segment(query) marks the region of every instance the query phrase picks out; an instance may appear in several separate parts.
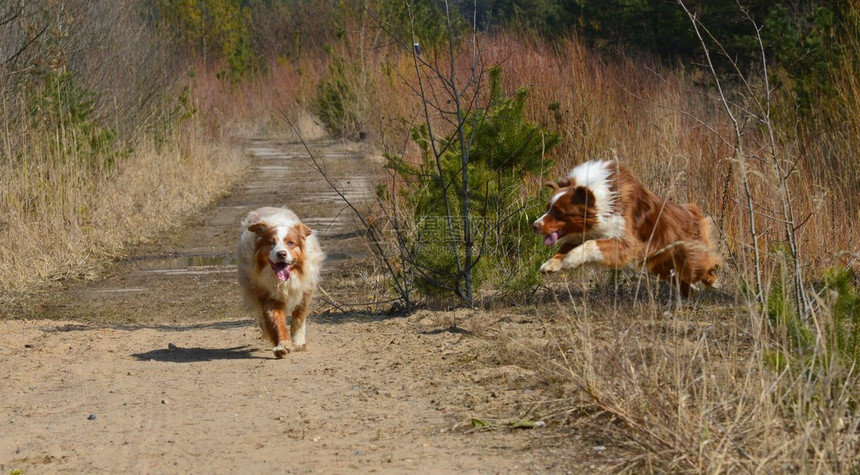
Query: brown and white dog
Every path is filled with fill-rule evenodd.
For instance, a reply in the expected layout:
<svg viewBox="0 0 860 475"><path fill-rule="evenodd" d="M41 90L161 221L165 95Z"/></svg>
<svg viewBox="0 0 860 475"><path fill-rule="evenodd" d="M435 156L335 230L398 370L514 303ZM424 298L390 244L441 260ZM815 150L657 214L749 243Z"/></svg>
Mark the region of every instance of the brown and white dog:
<svg viewBox="0 0 860 475"><path fill-rule="evenodd" d="M696 204L678 205L656 195L638 181L627 167L611 161L589 161L575 167L567 177L546 185L553 189L547 208L547 212L533 223L533 231L545 237L544 243L548 246L560 243L561 247L554 256L541 265L540 271L547 274L588 264L598 264L613 268L619 268L628 264L643 265L661 278L677 284L683 297L689 296L693 285L700 281L709 286L715 286L717 278L716 272L722 262L715 252L712 240L712 219L704 217Z"/></svg>
<svg viewBox="0 0 860 475"><path fill-rule="evenodd" d="M238 280L246 304L256 312L256 316L264 337L272 341L274 356L282 358L291 351L299 351L306 348L306 318L310 301L318 283L321 264L325 257L315 235L291 210L284 208L263 207L250 212L242 222L237 249ZM286 328L286 314L291 316L289 334Z"/></svg>

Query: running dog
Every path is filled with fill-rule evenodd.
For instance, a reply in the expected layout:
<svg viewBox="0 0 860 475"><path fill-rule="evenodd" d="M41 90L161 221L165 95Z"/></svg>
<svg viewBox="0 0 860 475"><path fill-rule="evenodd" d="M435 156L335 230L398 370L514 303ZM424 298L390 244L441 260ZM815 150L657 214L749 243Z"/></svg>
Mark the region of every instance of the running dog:
<svg viewBox="0 0 860 475"><path fill-rule="evenodd" d="M291 351L304 351L306 344L306 319L311 298L315 291L319 277L321 264L325 257L315 235L291 210L284 208L263 207L250 212L242 222L237 249L238 280L246 305L254 310L264 337L272 342L275 357L282 358ZM286 315L291 316L289 332L286 327Z"/></svg>
<svg viewBox="0 0 860 475"><path fill-rule="evenodd" d="M540 272L552 273L589 264L597 264L613 268L619 268L626 265L643 265L661 278L676 284L684 297L689 296L696 283L700 281L709 286L715 286L721 260L715 253L712 236L712 220L703 216L699 206L692 204L678 205L658 196L640 183L628 168L613 161L590 161L577 166L564 178L546 185L553 190L548 202L546 213L533 223L533 231L543 236L545 245L561 244L558 253L541 265Z"/></svg>

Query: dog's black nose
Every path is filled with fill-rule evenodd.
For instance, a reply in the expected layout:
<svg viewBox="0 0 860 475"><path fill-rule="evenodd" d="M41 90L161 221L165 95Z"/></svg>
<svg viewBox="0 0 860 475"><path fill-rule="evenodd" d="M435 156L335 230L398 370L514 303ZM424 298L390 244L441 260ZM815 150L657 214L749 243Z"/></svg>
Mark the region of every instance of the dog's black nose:
<svg viewBox="0 0 860 475"><path fill-rule="evenodd" d="M282 250L277 252L277 257L282 260L286 259L287 255L287 251L286 250Z"/></svg>

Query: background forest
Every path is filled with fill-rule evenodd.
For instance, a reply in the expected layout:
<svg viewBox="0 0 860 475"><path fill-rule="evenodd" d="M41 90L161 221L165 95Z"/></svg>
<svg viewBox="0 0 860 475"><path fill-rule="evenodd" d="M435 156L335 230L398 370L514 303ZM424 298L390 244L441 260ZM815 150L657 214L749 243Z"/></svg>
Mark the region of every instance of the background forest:
<svg viewBox="0 0 860 475"><path fill-rule="evenodd" d="M625 341L631 359L609 358L613 345L589 346L587 328L577 327L570 347L590 349L546 377L574 385L592 398L583 412L611 414L613 423L634 433L633 444L649 454L639 467L717 471L723 469L840 471L857 466L856 363L860 361L860 296L857 289L860 190L860 9L854 1L479 0L475 1L123 0L11 0L0 8L0 290L22 291L52 280L93 275L105 261L175 225L228 190L243 171L241 141L250 137L363 140L381 163L376 201L370 203L368 233L394 233L393 249L377 248L396 297L408 308L454 292L468 306L525 303L544 285L536 270L547 252L527 228L544 204L539 185L585 160L600 157L622 160L657 193L677 201L699 203L718 225L731 312L733 340L713 342L715 353L742 356L710 359L696 348L661 348L671 355L658 359L642 341ZM719 433L719 447L695 446L706 429ZM631 381L642 392L626 395L613 381ZM660 316L665 309L656 303L635 311ZM667 386L657 381L657 370L676 375ZM685 377L709 371L720 376L710 380ZM604 291L615 284L594 284Z"/></svg>

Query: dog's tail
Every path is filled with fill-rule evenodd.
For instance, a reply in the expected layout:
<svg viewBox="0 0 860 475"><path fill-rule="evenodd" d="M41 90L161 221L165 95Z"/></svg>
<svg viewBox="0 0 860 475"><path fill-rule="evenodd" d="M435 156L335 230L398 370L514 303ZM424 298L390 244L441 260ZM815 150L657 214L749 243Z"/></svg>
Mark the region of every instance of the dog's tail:
<svg viewBox="0 0 860 475"><path fill-rule="evenodd" d="M703 261L701 264L702 272L699 277L705 284L714 287L718 287L718 281L717 270L724 264L717 249L718 237L716 228L711 217L704 217L699 221L700 235L700 239L704 244L707 250L703 257Z"/></svg>

